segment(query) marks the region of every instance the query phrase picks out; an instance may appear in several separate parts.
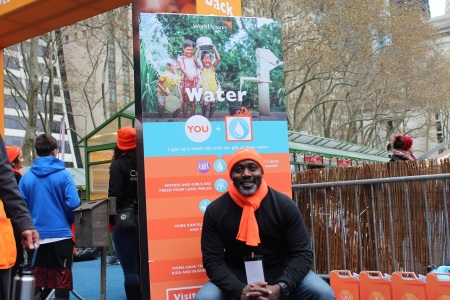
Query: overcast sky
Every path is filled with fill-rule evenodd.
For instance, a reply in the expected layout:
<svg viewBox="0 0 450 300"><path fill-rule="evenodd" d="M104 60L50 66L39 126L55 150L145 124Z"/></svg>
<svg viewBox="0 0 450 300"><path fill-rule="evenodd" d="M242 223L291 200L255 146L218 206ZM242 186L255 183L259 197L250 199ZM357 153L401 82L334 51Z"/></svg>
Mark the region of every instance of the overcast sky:
<svg viewBox="0 0 450 300"><path fill-rule="evenodd" d="M440 16L445 14L445 4L446 0L429 0L430 10L431 17L433 17Z"/></svg>

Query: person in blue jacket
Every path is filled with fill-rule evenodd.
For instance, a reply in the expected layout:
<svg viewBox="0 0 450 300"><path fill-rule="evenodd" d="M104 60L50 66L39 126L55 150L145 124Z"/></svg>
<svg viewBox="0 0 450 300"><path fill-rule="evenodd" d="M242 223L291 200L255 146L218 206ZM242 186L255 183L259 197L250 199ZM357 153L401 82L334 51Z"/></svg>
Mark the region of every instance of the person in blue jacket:
<svg viewBox="0 0 450 300"><path fill-rule="evenodd" d="M23 198L27 204L33 221L40 237L40 244L33 269L35 276L36 298L45 299L54 288L56 299L70 299L70 292L73 288L72 267L74 243L72 239L71 225L74 221L74 209L80 205L80 201L74 181L71 175L65 168L64 162L57 158L58 151L57 140L50 135L44 133L36 137L35 144L35 149L39 157L33 163L29 171L24 174L18 186Z"/></svg>

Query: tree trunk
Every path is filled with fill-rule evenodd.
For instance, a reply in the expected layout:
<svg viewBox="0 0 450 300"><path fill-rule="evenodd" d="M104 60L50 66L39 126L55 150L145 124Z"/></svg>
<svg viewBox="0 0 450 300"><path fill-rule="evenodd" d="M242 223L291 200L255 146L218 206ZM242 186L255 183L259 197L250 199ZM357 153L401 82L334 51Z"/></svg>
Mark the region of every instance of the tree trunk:
<svg viewBox="0 0 450 300"><path fill-rule="evenodd" d="M23 146L22 145L23 156L25 161L24 165L31 165L35 157L35 152L34 145L36 134L37 125L38 103L39 82L38 69L38 55L39 37L35 37L30 40L29 54L23 53L24 57L28 57L28 62L26 62L29 75L28 79L29 81L29 89L27 93L27 98L26 100L28 108L28 117Z"/></svg>

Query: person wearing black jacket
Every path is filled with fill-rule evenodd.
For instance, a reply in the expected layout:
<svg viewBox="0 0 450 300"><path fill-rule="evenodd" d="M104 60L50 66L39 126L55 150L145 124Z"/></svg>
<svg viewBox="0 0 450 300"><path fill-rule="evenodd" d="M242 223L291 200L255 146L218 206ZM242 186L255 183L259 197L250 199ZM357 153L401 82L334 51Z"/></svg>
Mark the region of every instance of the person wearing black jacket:
<svg viewBox="0 0 450 300"><path fill-rule="evenodd" d="M114 150L113 160L110 167L110 177L109 182L108 197L116 197L116 210L134 203L134 211L136 223L138 218L137 183L136 158L136 129L129 127L125 127L117 130L117 144ZM124 283L126 295L128 300L140 299L140 281L139 244L138 225L125 230L118 230L115 225L113 232L113 240L116 252L122 268L124 272ZM114 223L114 220L109 221Z"/></svg>
<svg viewBox="0 0 450 300"><path fill-rule="evenodd" d="M308 232L300 213L299 209L289 197L269 187L263 178L264 170L264 161L254 149L240 149L233 154L228 164L229 173L232 180L228 191L210 204L207 208L204 216L201 239L201 246L203 265L210 280L200 290L194 299L198 300L229 299L258 299L262 300L273 299L324 299L334 299L333 291L327 283L310 270L313 256ZM257 270L256 276L250 276L251 270ZM247 266L248 262L255 264L253 268Z"/></svg>
<svg viewBox="0 0 450 300"><path fill-rule="evenodd" d="M19 233L21 236L23 246L28 250L34 249L34 243L39 246L39 235L34 226L33 222L26 204L22 198L18 189L17 183L13 173L6 149L2 138L0 135L0 200L2 201L6 216L11 221L14 232ZM10 299L11 275L11 269L12 265L0 267L0 299L5 300ZM0 254L4 259L7 254L5 252L11 249L6 249L0 248ZM6 225L2 220L2 226ZM0 216L0 218L5 218L5 216Z"/></svg>

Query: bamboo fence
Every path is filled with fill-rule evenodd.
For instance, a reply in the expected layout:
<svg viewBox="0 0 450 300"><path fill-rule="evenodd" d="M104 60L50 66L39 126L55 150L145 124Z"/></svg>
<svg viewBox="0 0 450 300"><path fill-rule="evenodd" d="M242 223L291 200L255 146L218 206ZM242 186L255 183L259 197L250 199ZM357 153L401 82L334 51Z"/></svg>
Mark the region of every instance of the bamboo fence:
<svg viewBox="0 0 450 300"><path fill-rule="evenodd" d="M449 246L448 217L450 180L426 180L420 181L354 185L337 187L293 189L293 193L310 232L314 247L315 257L313 268L318 274L327 274L332 270L346 269L357 273L367 270L375 270L390 274L395 271L408 271L423 275L430 264L449 265ZM450 160L439 162L432 160L411 162L394 162L389 167L384 163L377 163L345 168L313 169L293 174L292 184L318 183L394 177L415 176L450 173Z"/></svg>

